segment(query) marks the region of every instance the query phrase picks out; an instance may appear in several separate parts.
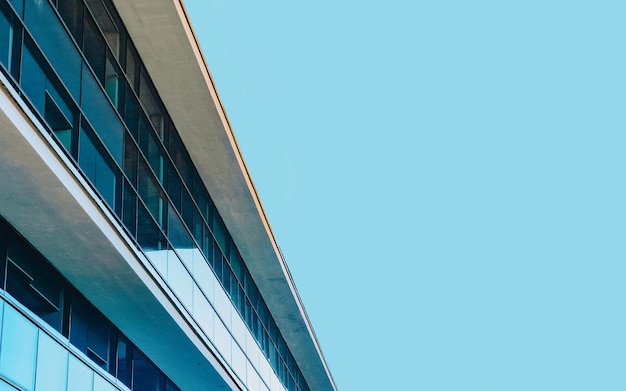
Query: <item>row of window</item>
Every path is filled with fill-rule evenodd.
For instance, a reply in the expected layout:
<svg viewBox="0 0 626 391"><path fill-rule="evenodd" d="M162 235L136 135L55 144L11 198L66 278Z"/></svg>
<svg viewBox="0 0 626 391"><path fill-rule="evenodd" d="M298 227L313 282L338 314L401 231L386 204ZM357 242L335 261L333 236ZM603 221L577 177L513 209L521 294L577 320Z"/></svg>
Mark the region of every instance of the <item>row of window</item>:
<svg viewBox="0 0 626 391"><path fill-rule="evenodd" d="M133 391L174 391L179 390L164 374L90 303L52 267L48 261L35 250L12 228L0 218L0 268L1 288L64 336L75 346L100 367L117 378Z"/></svg>
<svg viewBox="0 0 626 391"><path fill-rule="evenodd" d="M6 7L7 21L2 21L4 35L0 36L0 60L18 82L19 86L66 150L145 252L172 249L181 253L189 249L198 248L211 266L274 369L287 389L309 389L229 235L162 104L134 47L112 5L98 0L56 0L52 4L38 0L10 0L18 18ZM20 17L24 20L26 29L21 28ZM66 26L59 22L59 15Z"/></svg>

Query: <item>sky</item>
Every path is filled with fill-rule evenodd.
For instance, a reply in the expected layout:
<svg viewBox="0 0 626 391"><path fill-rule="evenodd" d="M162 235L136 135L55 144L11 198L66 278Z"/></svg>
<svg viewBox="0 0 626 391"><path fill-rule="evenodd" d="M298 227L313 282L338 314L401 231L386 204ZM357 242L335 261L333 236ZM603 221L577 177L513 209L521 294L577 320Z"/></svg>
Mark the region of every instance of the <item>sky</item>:
<svg viewBox="0 0 626 391"><path fill-rule="evenodd" d="M288 264L339 390L524 391L626 390L626 94L625 1L509 1L333 0L304 1L184 0L187 9L237 139L275 235Z"/></svg>

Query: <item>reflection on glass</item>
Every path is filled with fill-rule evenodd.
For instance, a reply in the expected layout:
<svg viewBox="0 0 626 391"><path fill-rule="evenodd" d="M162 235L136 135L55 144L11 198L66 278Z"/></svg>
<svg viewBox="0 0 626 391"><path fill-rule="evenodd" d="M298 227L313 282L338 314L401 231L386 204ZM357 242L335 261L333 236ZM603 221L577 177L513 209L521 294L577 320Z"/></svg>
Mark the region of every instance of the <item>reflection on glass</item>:
<svg viewBox="0 0 626 391"><path fill-rule="evenodd" d="M168 259L168 270L167 279L168 283L174 292L188 309L192 309L193 282L189 274L178 257L174 254Z"/></svg>
<svg viewBox="0 0 626 391"><path fill-rule="evenodd" d="M39 339L37 359L36 386L36 390L57 391L66 391L66 381L68 352L49 336L42 332L39 332Z"/></svg>
<svg viewBox="0 0 626 391"><path fill-rule="evenodd" d="M224 325L219 319L220 318L215 318L214 325L214 333L215 337L213 341L215 344L218 350L223 356L227 363L231 364L231 350L232 338Z"/></svg>
<svg viewBox="0 0 626 391"><path fill-rule="evenodd" d="M9 241L6 290L15 298L58 331L61 331L62 284L58 280L56 271L44 263L42 257L16 235L12 234Z"/></svg>
<svg viewBox="0 0 626 391"><path fill-rule="evenodd" d="M247 360L242 351L236 343L232 343L232 367L237 375L239 376L241 380L245 382L246 380L245 375L246 377L246 368Z"/></svg>
<svg viewBox="0 0 626 391"><path fill-rule="evenodd" d="M142 354L135 350L133 356L133 391L157 391L162 390L165 382L163 375L159 372L153 364L145 358Z"/></svg>
<svg viewBox="0 0 626 391"><path fill-rule="evenodd" d="M58 21L57 17L49 3L38 0L26 0L25 5L24 19L27 26L34 39L45 54L48 60L74 98L78 99L80 95L80 74L81 60L78 51L62 26Z"/></svg>
<svg viewBox="0 0 626 391"><path fill-rule="evenodd" d="M32 389L34 383L38 329L25 318L9 305L5 305L2 337L0 347L0 372L21 386Z"/></svg>
<svg viewBox="0 0 626 391"><path fill-rule="evenodd" d="M118 336L117 355L117 378L124 384L128 387L131 388L132 370L132 348L124 337Z"/></svg>
<svg viewBox="0 0 626 391"><path fill-rule="evenodd" d="M193 315L196 320L209 338L213 341L214 335L214 326L213 324L215 316L215 313L213 309L198 287L194 283L193 298Z"/></svg>
<svg viewBox="0 0 626 391"><path fill-rule="evenodd" d="M13 38L13 34L14 30L13 27L8 20L3 12L0 12L0 62L4 65L7 70L11 70L11 57Z"/></svg>
<svg viewBox="0 0 626 391"><path fill-rule="evenodd" d="M68 380L67 391L89 391L92 389L93 379L93 371L71 354L69 358Z"/></svg>
<svg viewBox="0 0 626 391"><path fill-rule="evenodd" d="M93 389L93 391L118 391L114 386L98 374L94 374Z"/></svg>

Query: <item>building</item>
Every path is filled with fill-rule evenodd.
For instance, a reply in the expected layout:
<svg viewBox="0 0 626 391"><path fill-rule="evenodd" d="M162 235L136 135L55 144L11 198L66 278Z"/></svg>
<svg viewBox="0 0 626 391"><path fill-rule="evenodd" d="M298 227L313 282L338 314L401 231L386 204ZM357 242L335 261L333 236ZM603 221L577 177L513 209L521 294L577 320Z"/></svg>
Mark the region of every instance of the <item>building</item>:
<svg viewBox="0 0 626 391"><path fill-rule="evenodd" d="M266 219L185 12L182 0L0 0L0 253L2 285L0 292L0 390L70 391L273 390L336 390L313 330Z"/></svg>

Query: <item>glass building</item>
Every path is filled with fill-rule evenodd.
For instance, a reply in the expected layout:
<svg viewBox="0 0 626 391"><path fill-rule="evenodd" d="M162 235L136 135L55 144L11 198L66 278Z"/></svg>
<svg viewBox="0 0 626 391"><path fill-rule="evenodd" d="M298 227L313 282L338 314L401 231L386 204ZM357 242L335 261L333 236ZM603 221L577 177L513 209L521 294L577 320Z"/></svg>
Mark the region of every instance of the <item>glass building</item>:
<svg viewBox="0 0 626 391"><path fill-rule="evenodd" d="M286 390L290 391L337 390L313 330L257 196L181 0L0 0L0 390L61 391Z"/></svg>

